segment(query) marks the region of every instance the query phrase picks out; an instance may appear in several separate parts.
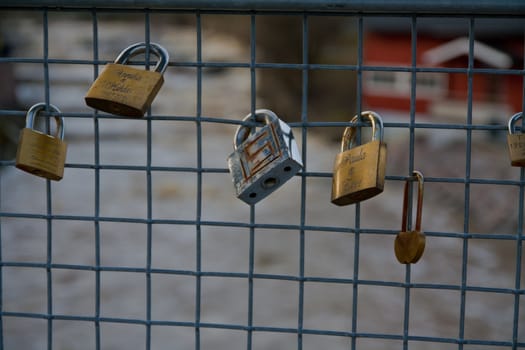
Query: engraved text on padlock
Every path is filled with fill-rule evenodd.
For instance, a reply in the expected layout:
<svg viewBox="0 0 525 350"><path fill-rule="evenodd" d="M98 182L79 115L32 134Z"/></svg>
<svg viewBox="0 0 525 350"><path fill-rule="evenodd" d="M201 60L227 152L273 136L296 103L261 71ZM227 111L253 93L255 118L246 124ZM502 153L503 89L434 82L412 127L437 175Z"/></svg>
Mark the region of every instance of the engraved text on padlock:
<svg viewBox="0 0 525 350"><path fill-rule="evenodd" d="M372 127L372 141L358 146L352 147L352 143L356 136L357 126L347 127L344 132L341 147L341 151L336 157L334 163L332 186L332 194L331 199L332 203L340 206L351 204L368 199L379 194L383 191L386 165L386 145L382 140L383 125L381 117L375 112L367 111L360 114L364 117L367 117L364 122L369 122ZM354 124L359 120L357 115L350 122Z"/></svg>
<svg viewBox="0 0 525 350"><path fill-rule="evenodd" d="M511 166L524 167L525 165L525 134L521 133L516 133L515 129L515 125L518 120L522 118L522 112L517 113L510 118L508 124L508 128L507 143L509 155L511 162Z"/></svg>
<svg viewBox="0 0 525 350"><path fill-rule="evenodd" d="M85 101L88 106L110 113L123 116L142 117L164 83L163 74L167 67L169 59L169 53L161 46L152 42L149 46L150 51L158 57L158 61L154 71L150 71L139 69L126 65L127 61L132 57L145 52L147 48L146 43L138 43L130 46L120 53L115 62L107 65L88 91L85 97Z"/></svg>

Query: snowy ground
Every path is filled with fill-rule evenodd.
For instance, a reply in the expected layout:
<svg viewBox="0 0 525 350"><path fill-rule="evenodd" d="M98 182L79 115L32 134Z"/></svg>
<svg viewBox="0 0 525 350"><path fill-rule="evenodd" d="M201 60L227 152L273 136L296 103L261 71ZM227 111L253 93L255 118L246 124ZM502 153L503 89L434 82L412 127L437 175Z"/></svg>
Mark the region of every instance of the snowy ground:
<svg viewBox="0 0 525 350"><path fill-rule="evenodd" d="M145 170L102 169L99 173L100 266L112 268L100 272L100 317L146 320L148 311L153 321L196 322L196 277L190 274L151 274L151 310L147 310L147 277L143 271L148 261L148 196L152 197L151 218L181 221L151 225L151 268L195 272L199 263L202 271L247 274L250 268L250 228L206 224L219 222L250 223L250 208L235 198L225 159L231 152L235 124L202 122L202 167L221 171L202 173L201 246L197 240L197 227L190 223L197 219L197 173L183 170L197 167L197 124L193 121L153 121L151 125L151 166L180 167L181 171L152 171L150 190ZM403 182L388 180L383 194L360 204L359 227L373 232L360 234L325 231L323 227L356 228L356 206L336 207L329 202L331 178L309 177L305 179L305 209L301 216L301 176L296 177L255 207L255 224L302 225L313 228L304 231L304 276L313 278L304 283L303 328L351 332L354 294L352 283L318 282L315 278L353 279L356 269L359 281L356 310L358 333L394 335L394 340L359 337L357 349L401 349L405 306L405 289L391 284L405 283L407 269L396 261L393 252L394 232L400 228ZM410 282L428 285L410 290L409 336L457 338L459 334L464 240L444 233L463 233L466 224L473 233L513 235L516 231L518 188L507 186L470 185L470 223L463 223L465 185L428 183L425 192L423 230L429 232L424 258L410 269ZM95 124L91 117L66 119L67 167L62 181L51 184L51 213L64 219L52 220L52 234L49 238L46 219L2 217L0 224L2 261L8 262L46 263L92 267L96 264L96 230L93 221L73 218L94 216L97 198L95 170L74 165L95 163ZM96 314L96 272L62 267L52 269L3 266L2 311L47 314L50 277L53 315L92 317ZM514 317L518 318L518 340L525 343L525 301L522 296L518 315L514 315L514 294L466 291L464 339L512 341ZM515 240L472 239L468 241L467 286L512 289L516 287L517 244ZM249 281L242 277L205 276L201 278L200 321L207 324L248 325ZM202 115L239 121L250 109L250 69L203 70ZM148 157L148 120L100 118L98 122L100 141L99 164L145 167ZM253 326L298 329L299 282L290 280L255 278L253 285ZM301 233L299 229L255 228L253 273L299 277L301 269ZM427 130L427 137L418 138L414 165L428 177L465 177L465 145L449 135L464 135L464 131ZM0 174L0 211L46 215L46 181L10 167ZM93 78L92 65L51 65L50 70L50 101L67 113L89 112L82 99ZM196 112L196 69L169 67L165 82L151 109L154 115L194 116ZM92 58L91 22L64 20L57 13L50 17L50 58ZM503 139L494 143L480 133L473 136L472 178L519 179L519 170L509 167ZM47 345L47 320L37 318L3 317L3 338L5 349L45 349ZM96 333L93 321L53 320L53 349L94 349ZM143 26L99 20L100 59L113 58L125 44L144 40ZM99 331L102 349L144 349L147 329L140 324L101 322ZM168 48L173 60L195 60L195 28L165 25L152 27L152 39ZM306 138L296 129L299 147L307 146L306 172L330 172L339 146L309 133ZM195 349L195 328L184 326L152 326L151 349ZM387 175L406 176L408 167L408 131L395 129L385 131L389 148ZM203 327L200 332L201 349L246 349L247 331ZM37 24L25 18L13 18L12 34L20 35L15 57L40 57L42 50ZM21 83L17 91L22 102L28 106L44 99L40 63L16 66ZM205 32L204 60L233 61L248 54L231 38ZM253 334L252 349L296 349L296 333L257 332ZM348 349L350 337L308 334L303 337L303 349ZM409 349L457 349L455 344L410 341ZM354 268L356 241L359 245L358 268ZM256 107L280 110L259 100ZM137 272L117 271L121 267L136 268ZM445 289L430 288L435 283L452 287ZM386 281L385 286L366 281Z"/></svg>

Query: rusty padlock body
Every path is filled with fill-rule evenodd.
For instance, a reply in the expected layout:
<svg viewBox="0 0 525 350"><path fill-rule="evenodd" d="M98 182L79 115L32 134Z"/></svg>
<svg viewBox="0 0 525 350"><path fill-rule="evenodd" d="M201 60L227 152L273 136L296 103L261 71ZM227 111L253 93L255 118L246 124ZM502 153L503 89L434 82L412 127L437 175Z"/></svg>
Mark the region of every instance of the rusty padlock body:
<svg viewBox="0 0 525 350"><path fill-rule="evenodd" d="M266 197L295 175L302 167L302 160L294 137L291 128L269 109L257 109L254 116L250 113L242 121L247 122L253 120L257 123L265 123L258 131L250 135L250 128L245 125L239 125L234 138L234 151L227 159L229 169L237 197L249 204L254 204Z"/></svg>
<svg viewBox="0 0 525 350"><path fill-rule="evenodd" d="M34 175L57 181L62 179L63 175L67 149L67 144L63 141L64 135L64 121L62 117L56 116L54 118L56 122L56 131L55 136L53 136L40 132L33 129L35 119L39 112L46 109L46 103L37 103L27 111L25 128L21 131L17 150L15 166L20 169ZM49 110L56 113L60 113L60 111L56 106L49 104Z"/></svg>
<svg viewBox="0 0 525 350"><path fill-rule="evenodd" d="M85 101L87 105L93 108L110 113L123 116L139 117L143 116L157 94L164 82L163 74L168 65L169 59L169 53L161 46L154 43L149 43L149 48L150 52L157 56L158 60L154 71L150 71L134 68L125 64L132 57L146 52L147 48L146 43L136 43L123 50L117 58L114 63L107 64L102 72L89 89L85 97Z"/></svg>
<svg viewBox="0 0 525 350"><path fill-rule="evenodd" d="M383 123L379 114L371 111L365 111L361 113L361 117L367 117L364 122L371 125L372 129L372 141L358 146L353 147L352 144L356 137L357 125L347 127L344 132L341 144L341 152L335 157L333 172L331 202L336 205L342 206L356 203L373 197L383 192L386 167L386 155L387 147L383 140ZM351 124L357 124L359 119L357 115L351 120Z"/></svg>
<svg viewBox="0 0 525 350"><path fill-rule="evenodd" d="M521 133L516 133L515 125L518 120L522 118L522 112L513 115L509 120L508 124L508 128L507 143L510 161L512 166L521 167L525 167L525 134Z"/></svg>
<svg viewBox="0 0 525 350"><path fill-rule="evenodd" d="M421 230L422 212L424 188L424 176L418 171L414 171L413 176L418 180L418 195L415 230L410 230L410 226L408 220L408 211L409 183L411 179L409 179L405 182L404 193L404 198L401 230L395 239L394 246L395 255L398 261L403 264L416 263L422 257L426 243L426 239L424 234Z"/></svg>

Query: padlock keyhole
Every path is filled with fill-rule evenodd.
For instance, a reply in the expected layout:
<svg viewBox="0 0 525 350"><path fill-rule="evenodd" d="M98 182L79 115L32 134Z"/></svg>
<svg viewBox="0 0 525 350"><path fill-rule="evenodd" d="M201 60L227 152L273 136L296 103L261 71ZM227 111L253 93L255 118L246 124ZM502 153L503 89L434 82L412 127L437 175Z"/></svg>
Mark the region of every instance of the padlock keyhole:
<svg viewBox="0 0 525 350"><path fill-rule="evenodd" d="M262 186L263 188L268 189L273 187L277 185L278 181L275 177L269 177L263 181Z"/></svg>

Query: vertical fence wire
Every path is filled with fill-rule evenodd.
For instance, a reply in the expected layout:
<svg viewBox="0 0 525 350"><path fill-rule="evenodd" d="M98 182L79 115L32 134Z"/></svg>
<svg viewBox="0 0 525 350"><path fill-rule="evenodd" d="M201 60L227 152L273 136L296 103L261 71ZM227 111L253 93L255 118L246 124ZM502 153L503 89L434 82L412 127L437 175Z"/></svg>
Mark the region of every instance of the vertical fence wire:
<svg viewBox="0 0 525 350"><path fill-rule="evenodd" d="M147 146L146 162L147 200L147 230L146 275L146 350L150 350L151 346L151 313L152 303L151 288L152 248L153 212L152 205L153 201L152 188L152 172L151 168L152 164L152 131L151 108L149 106L147 113L147 117L146 121L147 125L147 138L146 142ZM150 54L150 12L145 10L144 15L146 52L145 53L146 69L149 70Z"/></svg>
<svg viewBox="0 0 525 350"><path fill-rule="evenodd" d="M4 310L3 294L4 286L3 279L4 271L3 264L0 264L0 314L3 314ZM3 256L3 246L2 242L3 242L2 228L3 220L2 216L0 216L0 261L4 261ZM0 319L0 348L4 350L4 323L3 319ZM0 206L2 202L2 194L3 196L2 186L0 186ZM2 181L2 173L0 170L0 185Z"/></svg>
<svg viewBox="0 0 525 350"><path fill-rule="evenodd" d="M0 263L0 315L4 314L4 299L3 295L4 285L3 281L4 279L4 265ZM3 217L4 216L0 215L0 262L4 262L3 251L3 228L2 230L3 222ZM0 320L0 349L4 349L4 323L3 316ZM0 208L2 204L3 192L1 184L2 184L2 171L0 171Z"/></svg>
<svg viewBox="0 0 525 350"><path fill-rule="evenodd" d="M46 266L47 288L47 343L50 350L53 348L53 299L52 256L52 243L53 231L52 208L52 187L50 179L46 179L46 191L47 213L46 224L47 222L47 253ZM49 61L49 37L48 14L48 10L43 10L43 55L45 103L49 107L50 99ZM48 117L46 120L46 130L50 131L50 121Z"/></svg>
<svg viewBox="0 0 525 350"><path fill-rule="evenodd" d="M355 209L355 221L353 261L352 290L352 327L351 350L357 350L357 337L356 337L358 322L357 314L358 304L358 296L359 286L358 282L359 278L359 223L360 225L359 216L359 211L360 207L358 202ZM357 19L358 23L357 34L358 38L357 45L357 65L356 69L357 73L356 85L356 110L359 115L362 109L361 103L362 101L361 91L362 93L363 55L363 41L364 36L363 29L363 16L358 16Z"/></svg>
<svg viewBox="0 0 525 350"><path fill-rule="evenodd" d="M430 178L431 182L463 184L463 233L428 232L429 236L458 238L461 242L461 282L457 285L414 283L410 264L405 267L403 282L375 281L363 281L359 271L361 238L371 233L385 233L384 231L362 227L363 213L360 204L355 205L354 222L350 227L317 227L307 224L307 188L310 178L319 174L309 172L307 160L308 153L309 111L309 89L312 67L321 71L334 68L315 64L309 60L311 12L291 13L301 19L301 64L261 64L257 59L257 33L264 29L257 26L257 19L267 14L255 10L232 13L249 17L249 63L211 63L203 61L203 27L201 10L186 10L195 18L196 61L179 65L196 68L195 117L184 119L170 116L166 120L192 120L196 128L196 169L196 199L194 220L156 220L153 211L153 176L156 170L177 172L189 170L176 167L155 167L153 160L153 128L155 121L160 119L148 110L145 118L146 128L146 165L137 168L145 172L147 210L146 219L110 217L101 216L101 169L137 170L131 166L116 166L101 163L100 115L95 110L88 115L93 121L93 164L66 164L66 167L91 168L94 172L94 202L93 215L79 216L56 215L53 211L53 184L48 179L45 183L46 214L9 213L0 208L0 315L0 348L5 344L4 319L11 317L41 318L46 320L46 345L49 350L56 348L55 320L78 320L92 323L95 335L94 348L98 350L104 348L102 330L108 322L145 325L145 350L153 349L153 331L156 325L193 328L194 349L202 349L202 328L245 330L247 350L258 348L253 336L259 332L294 334L297 350L307 348L305 334L345 337L352 350L359 349L359 341L364 338L385 339L398 341L408 350L413 342L423 341L455 345L461 350L472 344L483 346L502 346L516 350L525 346L519 337L524 317L520 309L524 292L521 279L523 259L523 220L525 185L525 171L521 170L519 181L478 180L472 177L473 111L474 75L479 73L474 66L476 22L475 16L468 16L468 67L463 70L434 69L433 72L446 73L459 71L467 76L467 111L465 124L422 125L416 122L417 74L422 71L417 62L419 16L410 15L411 63L407 70L396 67L381 68L366 66L364 61L365 15L351 15L356 19L357 39L356 65L337 68L344 71L356 71L356 110L360 113L362 109L363 74L375 70L410 72L410 118L406 124L384 123L388 126L407 128L409 132L408 177L413 173L415 161L416 134L420 128L447 128L464 130L466 144L464 178ZM203 163L203 124L210 120L203 115L203 69L206 65L220 67L239 67L249 70L250 98L250 112L254 114L257 104L257 72L269 68L286 68L301 71L301 120L293 126L301 126L301 153L304 165L300 178L300 223L293 225L262 224L257 221L255 205L250 206L248 223L203 221L203 174L208 170ZM514 288L487 288L468 285L469 241L482 235L471 233L471 187L473 183L510 185L519 189L516 237L501 238L516 241L516 258ZM309 277L306 270L307 258L307 233L311 230L352 233L354 246L352 277L347 279L316 277L316 281L349 285L352 289L351 323L347 331L335 331L305 327L306 299ZM411 316L415 311L411 306L411 296L415 289L450 290L460 293L457 338L430 336L417 336L411 333ZM508 341L467 339L466 332L468 297L472 291L488 293L492 292L513 296L512 320L512 339ZM249 231L248 264L244 273L212 272L203 270L203 230L205 226L242 227ZM360 288L366 285L395 287L403 290L403 317L401 334L361 333L358 316ZM241 277L247 284L247 299L245 324L202 323L203 293L203 279L206 275L221 278ZM146 224L146 260L143 268L104 266L101 260L101 225L104 221ZM102 317L102 275L104 271L142 273L145 278L145 319ZM259 327L254 321L256 288L263 278L297 282L297 327ZM195 289L193 322L157 321L152 313L154 298L152 287L157 273L194 276ZM46 220L46 255L45 264L4 261L2 236L6 233L2 226L4 217ZM295 276L256 273L256 247L258 232L269 228L292 230L298 233L298 272ZM6 311L4 307L5 266L45 269L46 278L46 314ZM92 316L72 316L55 314L53 279L57 268L63 268L93 271L95 276L94 295L94 311ZM156 224L170 224L193 225L195 230L195 270L156 270L153 261ZM53 260L53 229L58 220L74 220L92 222L94 231L94 266L80 266L57 265ZM43 37L42 58L37 61L42 64L45 102L49 105L51 98L50 64L72 63L49 58L49 8L41 9ZM85 10L91 15L93 80L99 75L99 9ZM145 43L151 40L152 12L147 9L143 11ZM407 180L405 176L387 176L388 180L400 181ZM150 53L147 48L145 57L146 67L149 69ZM489 239L501 239L496 236L487 235ZM225 172L224 169L211 169L215 172ZM525 76L525 65L520 73ZM47 117L46 128L51 128ZM171 66L179 64L170 61Z"/></svg>
<svg viewBox="0 0 525 350"><path fill-rule="evenodd" d="M251 350L253 345L253 325L254 303L254 277L255 255L255 205L250 205L250 216L249 221L250 225L249 232L249 252L248 281L247 332L247 350ZM257 31L256 22L256 17L255 13L251 13L250 16L250 112L255 122L256 98L256 35Z"/></svg>
<svg viewBox="0 0 525 350"><path fill-rule="evenodd" d="M518 212L516 238L516 264L514 304L512 341L512 350L518 349L519 335L519 325L523 323L523 320L520 321L520 299L521 279L523 259L523 246L524 238L523 233L524 217L525 205L524 207L525 185L525 170L523 167L520 171L520 178L518 202ZM525 111L525 83L522 92L522 111ZM525 59L521 68L525 74ZM522 119L522 129L525 124L525 119ZM525 55L525 44L523 54Z"/></svg>
<svg viewBox="0 0 525 350"><path fill-rule="evenodd" d="M101 245L100 214L100 140L98 110L93 110L92 119L93 117L94 146L94 193L94 220L95 250L94 254L95 258L95 308L94 312L95 334L95 346L96 350L101 350L101 327L100 323L101 311L101 260L100 249ZM98 18L96 9L93 9L91 13L93 44L92 52L94 64L93 65L93 82L98 77L99 71L98 60L99 62L98 33Z"/></svg>
<svg viewBox="0 0 525 350"><path fill-rule="evenodd" d="M409 147L408 178L410 178L414 170L414 149L415 131L413 126L415 122L415 110L416 88L416 73L417 33L417 21L416 17L411 17L410 27L411 49L411 68L410 79L411 83L410 88L410 132ZM407 350L408 346L410 310L411 284L411 264L406 264L405 269L404 311L403 320L403 349ZM406 204L408 208L412 208L412 186L410 186L408 199ZM410 209L407 213L408 222L411 223L412 219L412 210ZM407 224L407 228L412 226Z"/></svg>
<svg viewBox="0 0 525 350"><path fill-rule="evenodd" d="M304 173L308 171L307 154L307 130L305 126L308 120L308 90L309 74L308 69L304 68L302 70L301 114L301 121L303 125L301 129L302 141L302 148L303 170L301 173L301 191L300 220L299 243L299 275L298 298L298 313L297 350L303 350L303 345L304 306L305 250L305 238L306 208L306 191L307 179ZM301 46L301 58L303 67L308 67L309 59L308 60L309 44L309 32L308 27L309 23L307 14L303 14L301 24L301 37L302 41Z"/></svg>
<svg viewBox="0 0 525 350"><path fill-rule="evenodd" d="M197 175L197 192L196 215L196 269L195 322L195 349L200 350L200 340L201 296L201 282L202 260L201 256L202 248L202 230L201 226L202 212L202 165L202 140L202 124L201 120L202 114L202 27L201 14L197 10L196 17L196 58L197 62L196 113L197 166L198 170Z"/></svg>
<svg viewBox="0 0 525 350"><path fill-rule="evenodd" d="M465 323L465 317L467 297L467 269L469 241L469 236L468 238L470 224L469 220L470 210L470 182L471 160L472 131L469 127L466 131L466 152L465 177L463 228L464 236L463 240L462 265L462 274L461 297L460 312L459 335L459 344L458 348L462 350L464 345ZM469 54L468 56L467 79L467 117L466 125L472 125L472 97L473 75L472 71L474 62L473 58L474 52L474 35L475 33L474 18L470 18L469 22L468 49Z"/></svg>

